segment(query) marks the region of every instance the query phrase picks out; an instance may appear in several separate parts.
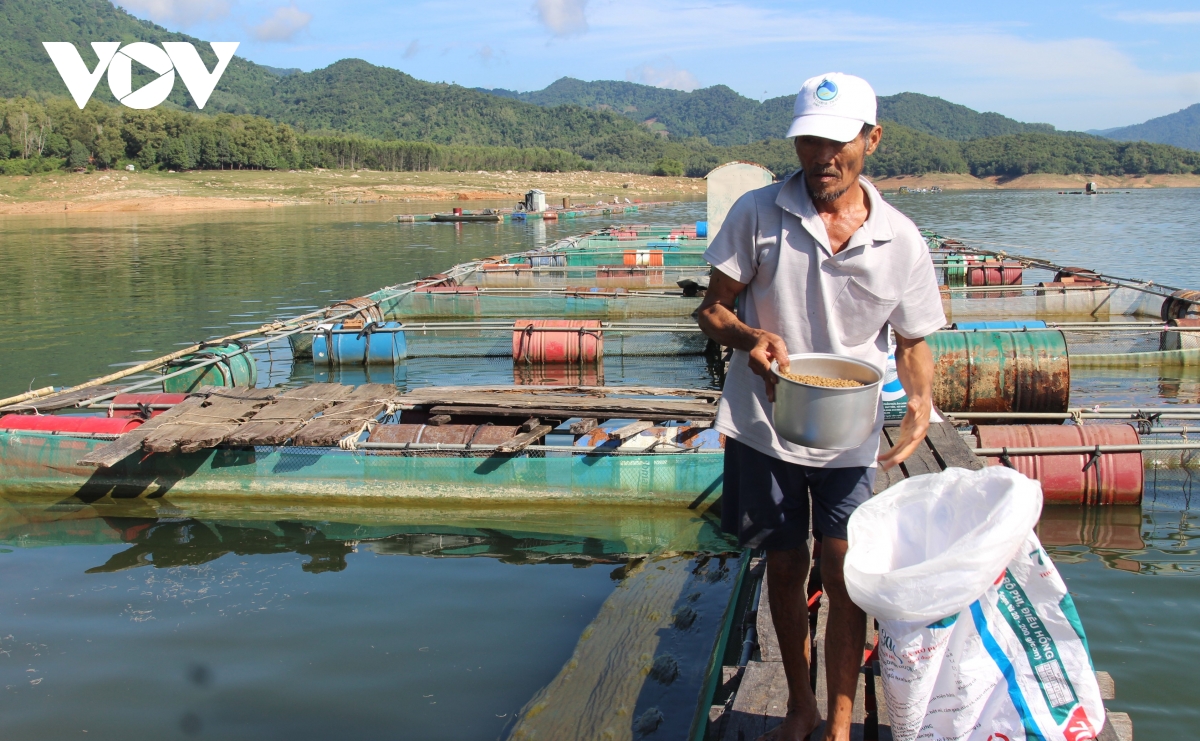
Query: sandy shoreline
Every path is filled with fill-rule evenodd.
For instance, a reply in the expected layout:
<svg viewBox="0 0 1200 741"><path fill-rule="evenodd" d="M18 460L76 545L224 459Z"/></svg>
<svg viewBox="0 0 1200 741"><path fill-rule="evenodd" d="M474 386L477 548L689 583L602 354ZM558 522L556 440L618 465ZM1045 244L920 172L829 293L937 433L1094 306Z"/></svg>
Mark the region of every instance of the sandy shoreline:
<svg viewBox="0 0 1200 741"><path fill-rule="evenodd" d="M395 204L397 212L424 212L421 203L459 201L517 202L532 187L546 191L548 204L561 205L563 197L578 205L623 200L694 200L705 196L705 180L676 177L657 177L617 173L443 172L398 173L315 170L311 171L205 171L178 173L134 172L53 173L0 178L0 214L41 214L71 212L173 212L239 209L262 209L293 205L350 204Z"/></svg>
<svg viewBox="0 0 1200 741"><path fill-rule="evenodd" d="M179 173L117 171L85 173L49 173L32 176L0 176L0 214L99 213L145 212L164 213L216 210L265 209L291 205L340 204L395 204L397 212L422 212L422 203L457 201L516 202L531 187L546 191L548 203L559 205L565 197L576 205L614 200L695 200L705 197L705 180L615 173L445 172L398 173L315 170L311 171L203 171ZM1090 179L1103 189L1200 187L1200 175L1152 175L1141 177L1031 175L1009 180L957 174L932 174L876 179L875 184L883 190L938 187L948 190L1042 189L1055 190L1081 189Z"/></svg>

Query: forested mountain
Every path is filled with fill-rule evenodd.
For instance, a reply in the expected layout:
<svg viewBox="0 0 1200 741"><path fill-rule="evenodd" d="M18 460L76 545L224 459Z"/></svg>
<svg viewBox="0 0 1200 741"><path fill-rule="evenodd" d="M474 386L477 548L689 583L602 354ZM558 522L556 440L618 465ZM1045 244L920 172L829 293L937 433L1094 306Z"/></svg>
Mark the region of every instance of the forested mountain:
<svg viewBox="0 0 1200 741"><path fill-rule="evenodd" d="M308 131L331 130L379 138L421 140L445 144L610 149L615 145L604 140L613 136L644 140L652 135L621 115L574 106L547 108L488 95L459 86L424 82L400 71L350 59L308 73L264 67L235 55L203 112L261 115ZM0 67L0 97L36 94L67 95L66 88L41 44L44 39L75 42L89 68L97 62L88 41L191 41L210 67L216 62L207 44L138 19L105 0L1 0L0 5L0 51L6 64ZM179 78L169 102L186 110L196 110ZM102 81L92 98L105 102L116 102Z"/></svg>
<svg viewBox="0 0 1200 741"><path fill-rule="evenodd" d="M878 100L878 115L880 119L892 121L935 136L960 141L967 141L990 137L1037 132L1055 132L1053 125L1042 123L1023 123L994 112L978 112L965 106L949 102L940 98L916 93L905 92L890 96L881 96Z"/></svg>
<svg viewBox="0 0 1200 741"><path fill-rule="evenodd" d="M734 159L758 160L780 174L796 166L790 142L777 138L791 121L791 95L758 102L721 85L687 93L624 82L584 82L565 78L537 93L489 92L418 80L400 71L348 59L311 72L267 67L234 57L203 112L197 113L180 80L167 104L146 112L117 106L105 84L99 85L86 111L76 109L41 43L44 39L75 42L89 65L96 63L88 41L184 40L195 44L210 66L215 62L206 43L138 19L102 0L0 0L0 147L0 170L12 175L62 167L115 167L131 162L143 168L260 168L321 166L396 169L591 169L700 176L716 165ZM927 96L909 93L880 98L880 115L886 122L883 146L868 162L869 175L957 172L1012 177L1034 172L1114 174L1200 172L1200 154L1159 144L1119 142L1085 135L1056 133L1046 125L1022 123Z"/></svg>
<svg viewBox="0 0 1200 741"><path fill-rule="evenodd" d="M1105 137L1117 140L1154 142L1200 151L1200 102L1172 114L1152 119L1139 124L1096 132Z"/></svg>
<svg viewBox="0 0 1200 741"><path fill-rule="evenodd" d="M791 122L794 96L781 96L760 102L740 95L728 87L720 85L688 92L660 88L629 82L607 81L586 82L565 76L543 90L521 93L508 90L478 90L543 106L579 105L598 110L613 110L642 123L653 130L668 132L672 136L703 136L716 145L733 145L781 137ZM1023 123L996 113L981 113L939 98L915 93L902 93L878 98L878 117L938 137L961 141L1011 134L1055 131L1052 125Z"/></svg>

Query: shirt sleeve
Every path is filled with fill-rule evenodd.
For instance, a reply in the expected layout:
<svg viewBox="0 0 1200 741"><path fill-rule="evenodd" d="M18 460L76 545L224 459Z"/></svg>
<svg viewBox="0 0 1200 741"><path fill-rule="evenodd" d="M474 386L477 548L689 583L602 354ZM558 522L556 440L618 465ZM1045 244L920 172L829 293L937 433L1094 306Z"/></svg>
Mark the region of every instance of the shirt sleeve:
<svg viewBox="0 0 1200 741"><path fill-rule="evenodd" d="M757 272L756 240L757 228L757 211L755 191L750 191L739 198L730 209L717 235L711 240L707 249L703 255L703 259L722 273L742 284L749 284Z"/></svg>
<svg viewBox="0 0 1200 741"><path fill-rule="evenodd" d="M909 339L924 338L946 325L946 319L931 257L923 244L913 265L905 291L889 318L889 323L898 334Z"/></svg>

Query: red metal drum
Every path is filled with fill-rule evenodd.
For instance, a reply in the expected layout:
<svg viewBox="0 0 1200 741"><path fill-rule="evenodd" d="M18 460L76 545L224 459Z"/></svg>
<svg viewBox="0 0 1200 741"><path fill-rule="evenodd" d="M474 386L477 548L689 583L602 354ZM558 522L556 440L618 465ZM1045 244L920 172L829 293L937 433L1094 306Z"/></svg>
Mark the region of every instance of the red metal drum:
<svg viewBox="0 0 1200 741"><path fill-rule="evenodd" d="M543 213L542 217L543 221L553 220L557 221L559 217L557 212L553 211L547 211Z"/></svg>
<svg viewBox="0 0 1200 741"><path fill-rule="evenodd" d="M514 324L512 343L512 355L514 363L543 364L566 364L595 363L603 356L603 340L599 320L516 320Z"/></svg>
<svg viewBox="0 0 1200 741"><path fill-rule="evenodd" d="M1024 267L1019 263L992 261L986 261L982 263L968 264L966 268L966 281L968 286L986 286L1021 285Z"/></svg>
<svg viewBox="0 0 1200 741"><path fill-rule="evenodd" d="M7 414L0 418L0 429L50 432L123 434L141 425L142 419L99 417Z"/></svg>
<svg viewBox="0 0 1200 741"><path fill-rule="evenodd" d="M110 401L107 416L111 418L124 418L141 417L142 409L123 409L122 406L143 405L150 408L151 418L160 415L168 408L180 403L189 396L183 393L135 393L131 394L119 394Z"/></svg>
<svg viewBox="0 0 1200 741"><path fill-rule="evenodd" d="M1144 481L1142 453L1101 454L1099 461L1084 471L1091 458L1092 454L1042 455L1014 455L1010 457L1014 470L1041 482L1045 503L1083 505L1141 504ZM1140 441L1136 428L1131 425L1088 424L1080 425L988 425L974 428L981 448L1073 447L1103 445L1137 445ZM987 465L1003 465L999 457L987 457Z"/></svg>

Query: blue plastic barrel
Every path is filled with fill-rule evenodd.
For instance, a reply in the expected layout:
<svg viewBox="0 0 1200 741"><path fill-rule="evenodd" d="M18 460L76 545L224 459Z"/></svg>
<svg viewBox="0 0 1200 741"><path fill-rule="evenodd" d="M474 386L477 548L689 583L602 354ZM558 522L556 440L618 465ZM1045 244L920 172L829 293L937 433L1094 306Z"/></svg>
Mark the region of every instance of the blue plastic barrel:
<svg viewBox="0 0 1200 741"><path fill-rule="evenodd" d="M1048 327L1045 321L1037 320L1014 320L1012 321L989 321L967 322L957 322L951 325L951 329L958 330L1008 330L1031 329L1044 329Z"/></svg>
<svg viewBox="0 0 1200 741"><path fill-rule="evenodd" d="M394 365L406 358L406 346L405 333L397 330L402 326L400 322L390 321L383 323L371 323L360 329L343 329L343 324L337 324L331 329L313 335L312 353L315 364L333 366L362 365Z"/></svg>
<svg viewBox="0 0 1200 741"><path fill-rule="evenodd" d="M707 238L707 221L697 221L696 224L696 234L698 238Z"/></svg>

